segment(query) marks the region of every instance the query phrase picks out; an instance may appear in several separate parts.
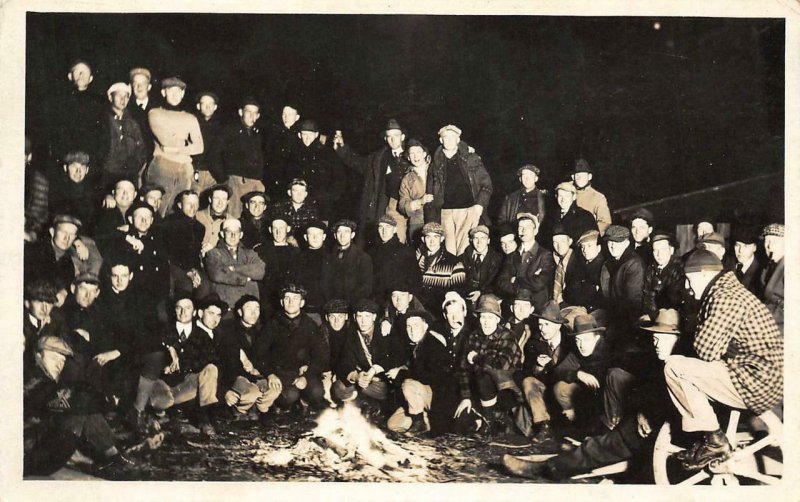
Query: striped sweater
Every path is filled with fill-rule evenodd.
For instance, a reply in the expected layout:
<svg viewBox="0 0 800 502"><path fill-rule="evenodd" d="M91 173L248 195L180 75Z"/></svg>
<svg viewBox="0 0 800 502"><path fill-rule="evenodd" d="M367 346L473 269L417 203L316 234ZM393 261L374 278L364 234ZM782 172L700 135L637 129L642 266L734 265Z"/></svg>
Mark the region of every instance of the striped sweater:
<svg viewBox="0 0 800 502"><path fill-rule="evenodd" d="M422 273L422 285L420 295L420 299L427 309L433 313L440 312L442 301L446 292L455 289L466 281L466 275L462 263L452 254L446 251L443 247L432 255L428 255L427 249L424 244L416 252L417 263Z"/></svg>

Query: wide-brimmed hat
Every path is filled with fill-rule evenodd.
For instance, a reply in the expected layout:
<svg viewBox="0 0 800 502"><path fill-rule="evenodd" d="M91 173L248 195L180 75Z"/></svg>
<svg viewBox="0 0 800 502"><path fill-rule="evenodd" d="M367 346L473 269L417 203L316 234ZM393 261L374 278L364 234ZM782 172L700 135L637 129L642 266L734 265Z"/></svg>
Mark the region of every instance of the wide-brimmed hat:
<svg viewBox="0 0 800 502"><path fill-rule="evenodd" d="M492 294L484 294L479 297L475 311L477 313L490 313L502 318L501 303L500 298Z"/></svg>
<svg viewBox="0 0 800 502"><path fill-rule="evenodd" d="M678 311L674 309L660 309L656 319L653 323L643 326L641 329L655 333L664 333L677 335L681 335L680 327L680 317Z"/></svg>
<svg viewBox="0 0 800 502"><path fill-rule="evenodd" d="M594 332L601 334L607 329L599 325L595 317L589 314L580 314L574 318L574 328L571 334L575 336L588 333Z"/></svg>
<svg viewBox="0 0 800 502"><path fill-rule="evenodd" d="M545 305L541 313L534 312L531 316L535 317L559 324L567 324L567 320L561 315L561 310L556 302L550 299Z"/></svg>

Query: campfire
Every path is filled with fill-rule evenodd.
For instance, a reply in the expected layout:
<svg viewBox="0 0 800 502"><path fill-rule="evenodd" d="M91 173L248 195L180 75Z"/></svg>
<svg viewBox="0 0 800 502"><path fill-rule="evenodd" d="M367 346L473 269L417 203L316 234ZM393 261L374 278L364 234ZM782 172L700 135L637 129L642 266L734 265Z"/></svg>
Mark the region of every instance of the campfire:
<svg viewBox="0 0 800 502"><path fill-rule="evenodd" d="M356 406L347 404L339 409L328 409L319 416L316 428L292 446L284 448L262 443L254 457L254 461L276 467L308 467L335 472L344 480L384 479L394 481L412 481L423 482L428 480L428 473L426 456L435 455L435 448L416 445L414 451L400 446L388 438L380 429L369 423Z"/></svg>

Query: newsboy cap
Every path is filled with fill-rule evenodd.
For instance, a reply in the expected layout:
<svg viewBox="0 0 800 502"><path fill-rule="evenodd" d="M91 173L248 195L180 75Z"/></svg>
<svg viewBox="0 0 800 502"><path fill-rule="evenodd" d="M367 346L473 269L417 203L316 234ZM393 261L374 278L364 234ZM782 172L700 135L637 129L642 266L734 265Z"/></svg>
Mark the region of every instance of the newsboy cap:
<svg viewBox="0 0 800 502"><path fill-rule="evenodd" d="M154 215L156 211L151 205L144 201L137 199L133 203L128 209L125 214L125 218L132 218L136 211L143 208L148 210Z"/></svg>
<svg viewBox="0 0 800 502"><path fill-rule="evenodd" d="M477 225L477 226L470 229L468 233L469 238L473 238L475 234L480 233L484 233L487 237L490 236L490 232L488 227L485 225Z"/></svg>
<svg viewBox="0 0 800 502"><path fill-rule="evenodd" d="M130 70L129 75L129 80L133 80L136 75L141 75L145 76L148 80L152 79L151 73L149 69L141 67L137 67Z"/></svg>
<svg viewBox="0 0 800 502"><path fill-rule="evenodd" d="M178 87L185 91L186 87L186 83L178 77L168 77L162 80L162 89L166 89L172 87Z"/></svg>
<svg viewBox="0 0 800 502"><path fill-rule="evenodd" d="M581 243L594 240L595 241L599 241L600 237L600 234L598 230L589 230L580 235L577 242L579 246Z"/></svg>
<svg viewBox="0 0 800 502"><path fill-rule="evenodd" d="M705 271L720 271L723 269L723 265L719 258L711 252L705 249L697 249L690 254L685 263L684 268L684 273L691 273Z"/></svg>
<svg viewBox="0 0 800 502"><path fill-rule="evenodd" d="M592 171L588 161L582 158L580 158L575 161L573 169L573 173L577 173L581 172L592 173Z"/></svg>
<svg viewBox="0 0 800 502"><path fill-rule="evenodd" d="M710 232L712 233L705 234L699 239L698 244L716 244L721 246L725 246L725 239L720 233L716 232Z"/></svg>
<svg viewBox="0 0 800 502"><path fill-rule="evenodd" d="M631 215L630 220L631 224L635 219L641 219L645 221L648 225L652 225L654 217L652 212L644 208L639 208Z"/></svg>
<svg viewBox="0 0 800 502"><path fill-rule="evenodd" d="M425 153L428 154L429 152L428 148L421 142L415 138L413 138L407 141L407 150L409 150L413 147L418 147L422 148Z"/></svg>
<svg viewBox="0 0 800 502"><path fill-rule="evenodd" d="M304 298L307 296L307 290L302 286L298 284L293 283L289 283L280 289L280 298L284 297L288 293L297 294Z"/></svg>
<svg viewBox="0 0 800 502"><path fill-rule="evenodd" d="M426 235L430 233L434 233L444 237L444 230L441 224L436 222L427 222L423 227L422 231L422 235Z"/></svg>
<svg viewBox="0 0 800 502"><path fill-rule="evenodd" d="M622 242L629 239L631 234L629 228L619 225L610 225L606 230L604 237L605 241Z"/></svg>
<svg viewBox="0 0 800 502"><path fill-rule="evenodd" d="M319 133L319 128L317 124L314 120L306 119L301 122L299 130L301 131Z"/></svg>
<svg viewBox="0 0 800 502"><path fill-rule="evenodd" d="M356 223L352 220L348 219L340 219L334 224L332 228L334 232L340 227L344 226L351 229L351 231L355 232L357 227Z"/></svg>
<svg viewBox="0 0 800 502"><path fill-rule="evenodd" d="M82 222L77 217L67 214L59 214L54 217L53 222L53 228L56 228L59 224L66 223L72 224L79 228L82 226Z"/></svg>
<svg viewBox="0 0 800 502"><path fill-rule="evenodd" d="M353 309L354 313L359 312L367 312L377 314L381 311L377 303L373 300L369 298L364 298L357 301Z"/></svg>
<svg viewBox="0 0 800 502"><path fill-rule="evenodd" d="M539 220L537 216L531 213L527 212L522 212L524 213L518 213L516 216L518 222L521 222L523 220L531 220L538 229L539 224Z"/></svg>
<svg viewBox="0 0 800 502"><path fill-rule="evenodd" d="M249 106L254 106L260 110L261 106L259 102L252 96L248 96L243 99L242 100L240 104L240 109L244 109L246 106L251 105Z"/></svg>
<svg viewBox="0 0 800 502"><path fill-rule="evenodd" d="M651 238L651 243L654 244L659 241L663 240L667 240L669 244L674 247L676 240L674 235L670 233L662 232L656 232Z"/></svg>
<svg viewBox="0 0 800 502"><path fill-rule="evenodd" d="M165 188L160 185L153 183L145 183L138 191L138 195L143 198L146 194L152 191L160 191L163 196L165 193Z"/></svg>
<svg viewBox="0 0 800 502"><path fill-rule="evenodd" d="M228 306L226 302L221 299L218 294L214 292L207 295L198 302L197 307L198 310L204 310L212 306L215 306L221 310L223 314L228 311Z"/></svg>
<svg viewBox="0 0 800 502"><path fill-rule="evenodd" d="M83 164L81 165L89 166L90 160L90 156L86 153L82 151L70 151L64 158L63 162L67 165L74 163Z"/></svg>
<svg viewBox="0 0 800 502"><path fill-rule="evenodd" d="M327 315L328 314L341 313L349 314L349 306L347 301L343 299L332 299L324 304L323 309L323 313Z"/></svg>
<svg viewBox="0 0 800 502"><path fill-rule="evenodd" d="M432 324L434 320L432 315L425 309L420 308L418 309L410 309L406 314L406 321L414 317L422 318L427 324Z"/></svg>
<svg viewBox="0 0 800 502"><path fill-rule="evenodd" d="M555 191L562 190L569 192L576 196L577 192L577 189L572 182L562 182L557 185Z"/></svg>
<svg viewBox="0 0 800 502"><path fill-rule="evenodd" d="M768 236L784 237L785 229L784 225L779 223L773 223L766 226L763 230L761 234L761 238Z"/></svg>
<svg viewBox="0 0 800 502"><path fill-rule="evenodd" d="M40 278L42 279L37 279L25 285L24 292L24 299L30 301L40 301L54 304L58 301L57 296L57 287L50 279Z"/></svg>
<svg viewBox="0 0 800 502"><path fill-rule="evenodd" d="M517 176L521 175L523 171L527 170L532 172L536 174L537 176L540 175L540 169L536 166L531 164L527 164L522 166L517 170Z"/></svg>
<svg viewBox="0 0 800 502"><path fill-rule="evenodd" d="M125 92L129 97L132 93L131 87L129 84L122 82L116 82L109 87L107 91L107 95L110 100L112 95L117 92Z"/></svg>
<svg viewBox="0 0 800 502"><path fill-rule="evenodd" d="M92 284L95 285L99 285L100 283L99 277L95 274L90 272L85 272L76 276L72 283L77 286L82 283Z"/></svg>
<svg viewBox="0 0 800 502"><path fill-rule="evenodd" d="M256 190L255 191L251 191L241 196L240 200L243 204L247 204L251 200L256 197L261 197L265 203L269 200L264 191Z"/></svg>
<svg viewBox="0 0 800 502"><path fill-rule="evenodd" d="M199 103L202 98L206 96L210 97L214 100L215 104L219 104L219 98L214 92L208 91L202 91L196 95L195 102Z"/></svg>
<svg viewBox="0 0 800 502"><path fill-rule="evenodd" d="M438 132L438 136L441 136L447 132L452 132L459 136L461 136L462 132L457 126L450 124L448 124L441 128Z"/></svg>
<svg viewBox="0 0 800 502"><path fill-rule="evenodd" d="M251 294L245 294L235 303L234 308L236 310L242 309L247 303L254 302L258 303L260 305L259 299L255 296Z"/></svg>
<svg viewBox="0 0 800 502"><path fill-rule="evenodd" d="M378 220L378 224L386 224L390 225L394 227L397 227L397 221L392 217L388 215L384 214Z"/></svg>

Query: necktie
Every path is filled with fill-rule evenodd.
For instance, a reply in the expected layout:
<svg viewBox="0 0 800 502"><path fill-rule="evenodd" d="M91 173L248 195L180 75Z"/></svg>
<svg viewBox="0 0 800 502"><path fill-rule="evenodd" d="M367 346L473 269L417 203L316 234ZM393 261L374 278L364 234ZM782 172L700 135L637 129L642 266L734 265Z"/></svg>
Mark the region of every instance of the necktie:
<svg viewBox="0 0 800 502"><path fill-rule="evenodd" d="M187 340L187 336L185 332L183 331L181 331L179 335L179 341L181 344L185 342Z"/></svg>
<svg viewBox="0 0 800 502"><path fill-rule="evenodd" d="M743 277L743 264L738 262L736 264L736 277L740 279Z"/></svg>
<svg viewBox="0 0 800 502"><path fill-rule="evenodd" d="M555 275L553 295L554 299L557 304L561 303L563 299L562 297L563 291L565 271L564 266L564 262L563 258L560 258L556 270Z"/></svg>
<svg viewBox="0 0 800 502"><path fill-rule="evenodd" d="M144 111L145 109L145 104L143 103L139 103L138 105L140 109Z"/></svg>

